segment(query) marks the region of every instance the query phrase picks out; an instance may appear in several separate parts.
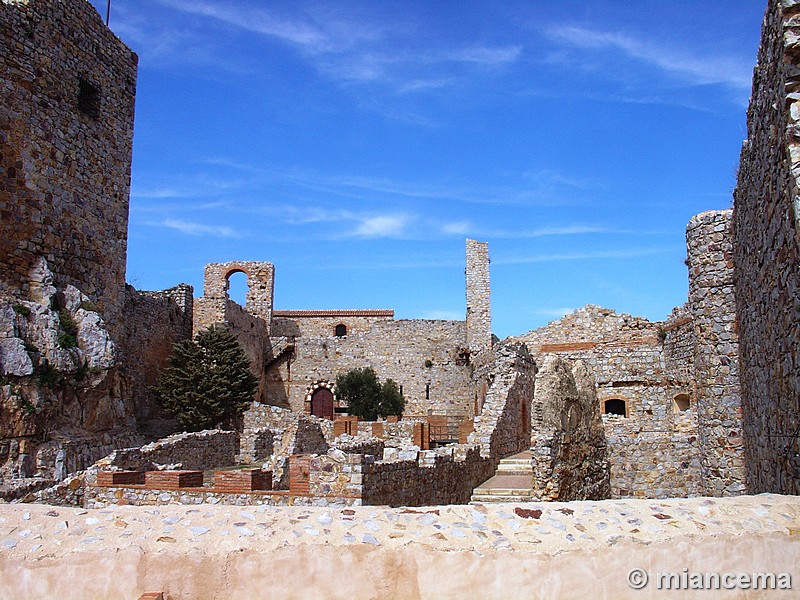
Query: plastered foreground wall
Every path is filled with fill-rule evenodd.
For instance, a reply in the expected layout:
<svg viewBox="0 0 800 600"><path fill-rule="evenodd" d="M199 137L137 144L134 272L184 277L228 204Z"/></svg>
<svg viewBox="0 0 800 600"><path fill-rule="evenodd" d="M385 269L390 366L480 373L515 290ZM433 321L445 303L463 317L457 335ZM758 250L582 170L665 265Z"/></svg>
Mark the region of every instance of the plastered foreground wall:
<svg viewBox="0 0 800 600"><path fill-rule="evenodd" d="M137 597L147 591L163 591L170 600L241 598L326 599L397 598L402 599L629 598L638 599L667 597L796 598L800 572L800 498L764 495L716 499L701 498L661 501L613 500L594 502L508 504L419 508L356 507L339 509L214 506L122 507L93 511L36 505L0 505L0 598L116 599ZM773 572L785 586L788 573L793 590L722 590L684 593L658 588L658 573L682 573L685 568L690 573L746 574ZM632 569L645 569L650 579L645 589L632 589L627 582Z"/></svg>

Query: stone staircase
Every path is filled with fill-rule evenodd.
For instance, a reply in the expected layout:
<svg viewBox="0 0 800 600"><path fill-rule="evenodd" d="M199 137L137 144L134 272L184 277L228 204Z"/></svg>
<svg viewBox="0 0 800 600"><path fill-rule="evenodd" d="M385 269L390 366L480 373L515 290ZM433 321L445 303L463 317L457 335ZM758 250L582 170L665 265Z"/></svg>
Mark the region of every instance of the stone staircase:
<svg viewBox="0 0 800 600"><path fill-rule="evenodd" d="M533 475L530 450L526 450L515 455L502 459L499 464L494 476L473 490L471 503L503 502L524 502L532 500Z"/></svg>

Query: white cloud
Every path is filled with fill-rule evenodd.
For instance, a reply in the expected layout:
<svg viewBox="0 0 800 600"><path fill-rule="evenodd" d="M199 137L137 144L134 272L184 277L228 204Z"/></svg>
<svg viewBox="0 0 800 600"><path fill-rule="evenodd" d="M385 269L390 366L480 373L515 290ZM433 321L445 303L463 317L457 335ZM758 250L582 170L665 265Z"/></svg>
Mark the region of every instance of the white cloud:
<svg viewBox="0 0 800 600"><path fill-rule="evenodd" d="M729 57L704 55L702 58L691 56L683 51L655 43L651 40L640 40L624 34L604 31L597 31L575 26L559 26L550 28L547 33L552 38L566 45L594 51L606 49L618 51L631 58L651 65L680 77L694 85L723 84L738 89L749 89L751 84L752 64Z"/></svg>
<svg viewBox="0 0 800 600"><path fill-rule="evenodd" d="M471 224L467 221L461 221L457 222L447 223L441 227L442 233L450 235L465 235L469 234L472 230Z"/></svg>
<svg viewBox="0 0 800 600"><path fill-rule="evenodd" d="M167 219L158 224L158 225L172 229L191 236L207 236L229 238L238 238L242 236L232 228L224 226L211 226L198 223L172 219Z"/></svg>
<svg viewBox="0 0 800 600"><path fill-rule="evenodd" d="M382 216L367 217L363 219L356 229L354 233L357 237L368 238L395 237L401 236L404 232L406 227L409 222L409 218L404 215L380 215Z"/></svg>

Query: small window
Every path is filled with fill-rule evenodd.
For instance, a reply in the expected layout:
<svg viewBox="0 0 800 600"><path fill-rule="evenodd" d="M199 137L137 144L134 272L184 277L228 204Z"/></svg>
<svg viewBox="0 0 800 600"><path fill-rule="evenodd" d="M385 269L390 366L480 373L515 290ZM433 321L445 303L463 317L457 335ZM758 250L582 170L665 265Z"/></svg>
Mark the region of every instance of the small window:
<svg viewBox="0 0 800 600"><path fill-rule="evenodd" d="M98 118L100 113L101 97L100 87L82 78L79 81L78 107L81 112L94 119Z"/></svg>
<svg viewBox="0 0 800 600"><path fill-rule="evenodd" d="M426 400L430 399L430 384L426 384L425 392L425 396Z"/></svg>
<svg viewBox="0 0 800 600"><path fill-rule="evenodd" d="M338 337L343 337L347 335L347 329L346 325L342 324L340 324L335 326L335 336Z"/></svg>
<svg viewBox="0 0 800 600"><path fill-rule="evenodd" d="M678 394L674 399L674 407L676 412L683 412L689 410L690 406L690 399L688 394Z"/></svg>
<svg viewBox="0 0 800 600"><path fill-rule="evenodd" d="M611 415L627 416L627 409L625 400L619 399L609 399L604 402L604 413Z"/></svg>

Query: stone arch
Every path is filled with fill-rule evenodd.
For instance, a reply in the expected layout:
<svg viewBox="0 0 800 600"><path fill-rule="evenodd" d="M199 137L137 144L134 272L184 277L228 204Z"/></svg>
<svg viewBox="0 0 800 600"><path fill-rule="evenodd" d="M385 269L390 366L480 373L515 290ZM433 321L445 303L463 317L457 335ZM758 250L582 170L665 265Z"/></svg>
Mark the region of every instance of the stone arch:
<svg viewBox="0 0 800 600"><path fill-rule="evenodd" d="M243 307L246 307L248 303L248 299L250 295L250 287L251 275L244 269L235 267L228 270L224 277L225 284L224 287L226 298L239 304ZM231 294L231 278L238 274L244 275L246 288L244 300L243 302L233 298Z"/></svg>
<svg viewBox="0 0 800 600"><path fill-rule="evenodd" d="M246 297L245 307L248 313L263 318L267 323L271 323L274 294L274 266L269 262L246 261L233 261L225 263L211 263L206 265L204 276L204 300L224 307L228 297L228 279L233 273L243 272L247 278L248 290Z"/></svg>
<svg viewBox="0 0 800 600"><path fill-rule="evenodd" d="M306 414L312 414L315 408L314 403L315 395L321 390L327 390L332 398L332 405L333 413L331 419L335 415L336 409L342 407L335 393L335 383L327 380L319 380L307 386L304 401L304 410Z"/></svg>

